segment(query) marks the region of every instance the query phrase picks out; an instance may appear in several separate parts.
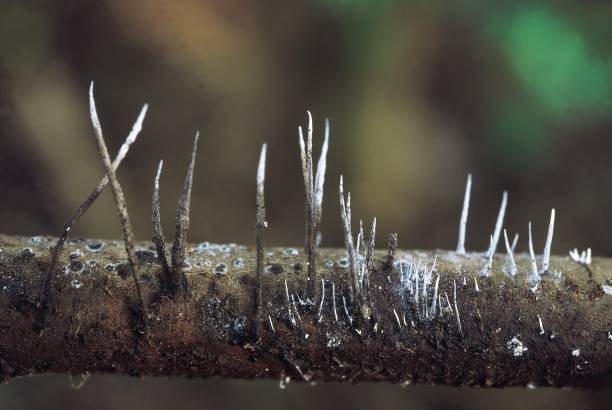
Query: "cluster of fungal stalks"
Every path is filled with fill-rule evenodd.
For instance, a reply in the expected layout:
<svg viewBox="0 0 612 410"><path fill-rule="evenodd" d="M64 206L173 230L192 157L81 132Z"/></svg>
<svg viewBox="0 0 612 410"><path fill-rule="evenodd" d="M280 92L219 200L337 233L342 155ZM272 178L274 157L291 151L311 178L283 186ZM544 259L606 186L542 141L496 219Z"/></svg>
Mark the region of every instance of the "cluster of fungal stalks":
<svg viewBox="0 0 612 410"><path fill-rule="evenodd" d="M267 227L264 189L267 149L266 143L262 145L256 175L256 185L254 319L251 329L253 338L258 341L266 328L276 334L275 321L279 316L307 340L310 335L302 314L311 314L315 323L326 321L326 308L330 310L329 320L333 323L345 322L347 329L360 337L385 332L378 320L382 306L374 306L372 294L383 290L394 293L388 297L397 297L388 309L392 312L396 332L435 320L452 320L459 335L464 333L458 301L458 286L468 286L467 275L455 277L446 289L440 285L441 275L436 264L463 260L481 266L473 276L474 292L481 292L478 279L485 280L491 276L496 249L503 233L507 261L502 270L510 280L521 274L514 256L519 236L515 235L511 242L504 226L504 218L508 202L508 192L503 192L500 207L487 251L467 253L465 247L473 175L468 174L460 221L456 251L431 255L424 253L398 255L398 234L389 235L387 248L380 266L375 266L376 217L372 221L370 231L366 236L362 220L355 238L353 234L350 193L345 195L343 176L339 182L339 204L345 242L345 255L334 261L324 261L325 269L339 268L345 275L342 288L338 288L336 282L327 277L321 277L316 265L319 248L326 166L330 130L329 121L325 120L324 138L316 170L313 159L313 120L309 111L306 138L301 126L297 131L305 191L305 230L306 292L291 291L286 279L284 283L284 308L273 318L266 306L264 287L264 274L283 272L283 266L266 263L267 253L264 244L264 234ZM150 330L148 307L141 292L133 236L126 202L116 171L140 133L148 105L144 105L132 129L114 160L110 158L95 105L92 82L89 92L90 113L96 142L106 174L67 223L52 252L37 304L39 314L37 325L42 330L49 317L54 298L53 286L58 270L58 261L72 227L95 201L109 183L122 227L128 273L134 283L142 325L141 333L146 337ZM204 242L194 249L188 249L187 239L193 178L199 133L195 133L190 161L176 212L175 233L169 262L160 215L160 182L164 161L159 162L155 176L152 200L152 240L161 271L158 277L161 295L175 300L188 297L190 289L186 272L190 265L188 254L209 251L213 245ZM524 277L536 292L543 275L557 277L561 274L551 271L551 250L556 212L553 208L539 268L535 255L532 237L532 223L528 223L529 266ZM585 267L592 278L590 248L581 254L576 250L569 252L573 261ZM515 356L522 355L527 349L516 335L506 343ZM214 274L223 275L229 270L227 263L208 266ZM329 334L327 344L330 348L339 343L335 335ZM246 262L238 257L230 263L239 268ZM540 334L545 334L542 318L537 315ZM300 254L297 249L287 248L283 251L293 256ZM287 359L303 378L308 378L297 365ZM371 282L371 273L378 273L375 286Z"/></svg>

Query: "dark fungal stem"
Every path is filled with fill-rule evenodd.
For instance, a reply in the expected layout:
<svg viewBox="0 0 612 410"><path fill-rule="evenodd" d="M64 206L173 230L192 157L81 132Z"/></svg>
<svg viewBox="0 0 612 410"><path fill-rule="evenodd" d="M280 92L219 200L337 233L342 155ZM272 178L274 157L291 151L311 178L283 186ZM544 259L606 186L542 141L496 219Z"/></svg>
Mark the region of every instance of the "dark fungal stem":
<svg viewBox="0 0 612 410"><path fill-rule="evenodd" d="M389 235L388 242L388 250L387 255L385 261L383 265L383 271L388 273L392 271L395 258L396 251L398 246L398 237L397 233L393 233Z"/></svg>
<svg viewBox="0 0 612 410"><path fill-rule="evenodd" d="M172 293L172 273L167 259L165 239L161 222L160 211L160 200L159 196L160 180L163 164L163 160L160 160L154 182L153 196L152 201L152 240L155 246L162 269L160 276L160 286L162 294L170 296Z"/></svg>
<svg viewBox="0 0 612 410"><path fill-rule="evenodd" d="M349 276L347 282L349 289L349 295L352 303L355 299L356 293L359 293L359 284L357 272L358 271L357 267L354 242L352 233L351 222L351 196L349 191L345 202L344 193L343 175L340 175L339 192L341 218L343 225L345 245L348 257L349 268L348 271Z"/></svg>
<svg viewBox="0 0 612 410"><path fill-rule="evenodd" d="M315 302L318 298L318 283L316 265L316 253L320 236L319 228L322 220L322 208L326 167L326 161L329 142L329 122L327 118L325 121L325 136L317 166L316 173L314 175L312 148L313 125L311 113L307 111L308 117L308 123L307 138L305 142L303 132L301 125L299 128L299 141L301 158L302 172L304 180L306 197L305 204L305 223L306 227L305 240L305 250L307 261L308 284L307 287L308 294L313 296Z"/></svg>
<svg viewBox="0 0 612 410"><path fill-rule="evenodd" d="M267 225L266 220L265 199L264 195L265 175L265 170L267 150L267 144L263 144L261 149L256 178L256 224L255 228L256 244L256 280L255 285L256 311L256 315L254 335L256 340L260 338L263 326L263 284L264 256L264 231Z"/></svg>
<svg viewBox="0 0 612 410"><path fill-rule="evenodd" d="M103 135L95 104L93 89L94 85L92 81L90 88L90 112L92 124L94 131L94 136L97 143L100 156L110 181L113 197L122 226L125 248L140 307L140 312L137 312L137 316L140 316L144 327L142 332L147 337L149 332L148 313L148 309L143 299L142 292L136 271L136 262L134 256L134 247L133 232L131 226L127 205L123 191L114 171Z"/></svg>
<svg viewBox="0 0 612 410"><path fill-rule="evenodd" d="M172 249L172 278L170 284L170 292L175 296L180 294L184 294L187 290L187 284L184 272L184 267L186 259L187 243L187 235L189 228L189 222L190 207L192 191L193 175L199 137L199 132L196 132L194 139L190 162L184 183L182 192L177 205L176 226L176 230L175 237Z"/></svg>
<svg viewBox="0 0 612 410"><path fill-rule="evenodd" d="M304 180L306 197L305 204L305 225L306 229L305 244L305 251L307 259L307 272L309 279L307 287L308 293L316 299L317 287L315 252L316 242L315 214L314 209L314 187L312 157L312 137L313 131L311 114L308 112L309 121L307 133L307 139L305 143L301 125L299 128L299 139L301 155L302 172Z"/></svg>

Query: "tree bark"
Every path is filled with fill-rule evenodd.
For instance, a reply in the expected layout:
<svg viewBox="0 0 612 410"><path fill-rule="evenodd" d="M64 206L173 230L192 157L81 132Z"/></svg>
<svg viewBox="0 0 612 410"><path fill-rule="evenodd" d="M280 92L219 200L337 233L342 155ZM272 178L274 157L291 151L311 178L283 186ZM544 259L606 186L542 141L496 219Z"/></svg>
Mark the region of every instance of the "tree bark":
<svg viewBox="0 0 612 410"><path fill-rule="evenodd" d="M369 297L372 318L363 320L349 294L350 280L345 249L318 249L316 259L319 299L307 300L306 256L296 248L266 248L262 287L264 324L258 341L252 338L256 310L255 251L242 246L203 244L188 247L187 293L174 299L160 295L159 276L163 272L151 243L137 244L138 277L149 313L150 335L143 335L134 282L130 280L122 242L71 239L59 263L49 318L44 329L36 329L37 299L49 261L49 250L57 238L0 236L0 377L4 382L19 376L42 373L111 373L138 376L166 376L294 379L312 382L341 381L374 381L503 387L507 386L612 387L612 296L603 290L612 272L611 258L595 258L592 263L593 277L567 257L551 257L551 271L535 286L525 280L531 264L528 255L515 255L518 271L516 278L503 272L506 255L495 255L491 277L479 276L487 260L484 253L461 255L448 251L396 251L394 269L382 269L388 251L375 252L375 271L370 274ZM436 254L438 258L430 278L426 277ZM410 279L410 265L417 268Z"/></svg>

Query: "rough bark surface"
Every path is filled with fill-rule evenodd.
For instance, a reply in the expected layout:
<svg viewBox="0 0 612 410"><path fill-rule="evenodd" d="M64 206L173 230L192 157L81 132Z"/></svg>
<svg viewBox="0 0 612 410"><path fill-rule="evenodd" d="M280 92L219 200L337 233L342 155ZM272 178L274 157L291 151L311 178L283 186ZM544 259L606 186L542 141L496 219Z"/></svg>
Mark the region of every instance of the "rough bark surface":
<svg viewBox="0 0 612 410"><path fill-rule="evenodd" d="M259 340L252 340L251 328L255 311L255 251L242 246L204 243L188 247L186 273L189 294L175 299L160 296L159 276L162 269L151 244L137 244L138 276L149 312L150 334L145 338L138 317L138 301L121 241L71 239L60 260L49 319L44 330L35 329L37 299L49 261L49 250L57 238L0 236L0 379L6 381L19 376L41 373L111 373L138 376L164 376L258 378L288 378L316 382L330 381L414 383L489 386L580 386L594 388L612 385L612 296L603 290L612 278L612 258L593 258L593 277L566 256L551 258L552 273L545 275L535 288L526 279L531 263L526 254L514 255L519 269L515 278L503 273L506 255L495 255L491 277L479 276L486 259L483 253L462 255L447 251L397 251L393 270L385 273L380 269L387 256L386 250L375 253L376 271L370 274L371 321L362 320L349 297L350 280L345 250L320 248L317 257L317 277L324 280L325 292L318 282L320 300L307 300L306 256L295 248L266 249L263 279L263 329ZM434 254L438 257L429 282L418 289L420 270L416 268L416 289L406 286L406 262L421 259L425 272L432 267ZM439 275L438 291L433 287Z"/></svg>

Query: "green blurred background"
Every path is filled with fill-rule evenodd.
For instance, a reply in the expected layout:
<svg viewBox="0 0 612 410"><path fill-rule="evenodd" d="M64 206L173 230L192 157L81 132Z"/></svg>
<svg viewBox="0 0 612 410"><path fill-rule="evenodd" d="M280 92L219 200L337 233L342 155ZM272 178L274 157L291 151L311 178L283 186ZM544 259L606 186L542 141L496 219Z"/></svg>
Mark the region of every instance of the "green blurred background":
<svg viewBox="0 0 612 410"><path fill-rule="evenodd" d="M67 218L103 174L88 121L87 87L95 79L98 108L109 145L115 153L144 102L151 104L142 135L119 170L138 239L150 238L150 202L153 176L158 159L166 160L162 183L162 218L170 228L195 129L202 132L194 186L191 240L253 244L255 170L260 143L268 142L268 244L299 244L303 238L303 189L298 162L297 125L306 123L305 109L311 109L315 119L315 145L320 147L324 117L330 117L332 128L322 232L325 246L342 246L336 188L341 171L353 196L353 216L366 219L378 215L379 243L391 232L398 232L401 247L454 248L466 173L474 174L467 248L486 249L503 189L510 191L506 224L510 232L520 232L519 251L525 251L527 221L533 220L535 240L543 244L549 209L555 206L558 215L553 252L562 254L574 247L592 247L595 254L612 255L612 53L612 3L607 0L514 1L272 0L93 1L81 0L47 1L1 0L0 11L0 231L12 234L58 234ZM276 382L145 380L94 376L81 391L71 392L66 375L20 380L0 388L0 408L148 408L327 408L342 406L361 408L593 408L604 405L608 392L537 390L476 391L444 388L383 386L291 386L280 391ZM81 236L121 237L109 191L105 193L74 231Z"/></svg>

